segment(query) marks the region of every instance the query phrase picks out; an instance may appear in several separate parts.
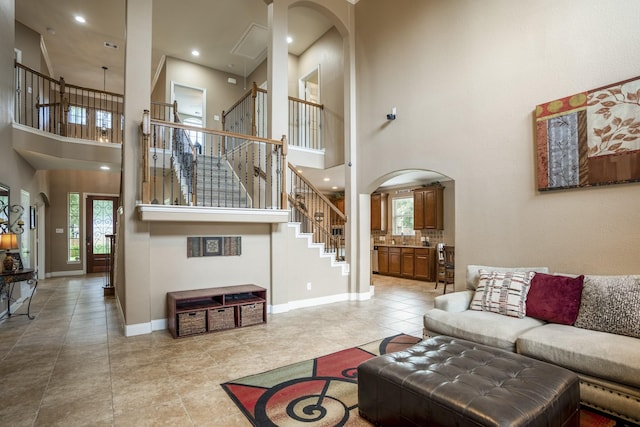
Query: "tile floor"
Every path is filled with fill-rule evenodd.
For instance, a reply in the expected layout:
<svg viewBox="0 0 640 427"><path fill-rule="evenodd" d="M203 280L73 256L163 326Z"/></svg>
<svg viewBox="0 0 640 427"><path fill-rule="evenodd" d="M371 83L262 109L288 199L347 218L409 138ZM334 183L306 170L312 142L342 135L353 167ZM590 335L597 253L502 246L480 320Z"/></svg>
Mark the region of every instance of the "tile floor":
<svg viewBox="0 0 640 427"><path fill-rule="evenodd" d="M371 300L343 302L268 316L267 324L175 340L166 330L129 338L122 335L122 324L114 297L103 297L104 275L41 280L31 308L36 319L30 320L25 316L14 316L0 322L0 423L7 426L221 426L250 425L219 385L224 382L365 343L401 332L421 336L422 313L433 306L433 298L442 293L442 285L436 290L433 284L374 275L375 294ZM25 304L17 313L27 311Z"/></svg>

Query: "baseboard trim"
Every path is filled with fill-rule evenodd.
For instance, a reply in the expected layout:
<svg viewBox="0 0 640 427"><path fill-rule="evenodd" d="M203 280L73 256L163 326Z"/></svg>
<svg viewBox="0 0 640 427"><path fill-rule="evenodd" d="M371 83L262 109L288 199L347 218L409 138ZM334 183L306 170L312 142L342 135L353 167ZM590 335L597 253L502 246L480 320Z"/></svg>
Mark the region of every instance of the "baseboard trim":
<svg viewBox="0 0 640 427"><path fill-rule="evenodd" d="M129 325L124 325L124 333L126 337L149 334L152 332L151 322L146 322L148 323L144 323Z"/></svg>
<svg viewBox="0 0 640 427"><path fill-rule="evenodd" d="M85 275L84 271L80 270L73 270L75 271L70 271L50 272L45 274L46 279L47 278L62 277L69 276L74 276Z"/></svg>
<svg viewBox="0 0 640 427"><path fill-rule="evenodd" d="M317 306L351 300L362 301L371 299L371 291L367 292L361 293L346 293L315 298L293 301L287 303L268 306L268 313L275 314L284 313L292 310Z"/></svg>

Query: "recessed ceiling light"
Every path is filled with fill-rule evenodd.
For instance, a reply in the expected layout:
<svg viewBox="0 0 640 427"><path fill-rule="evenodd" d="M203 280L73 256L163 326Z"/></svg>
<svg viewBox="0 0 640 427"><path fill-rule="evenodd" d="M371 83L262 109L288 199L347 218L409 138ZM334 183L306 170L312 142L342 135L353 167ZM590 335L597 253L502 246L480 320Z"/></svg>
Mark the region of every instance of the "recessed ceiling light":
<svg viewBox="0 0 640 427"><path fill-rule="evenodd" d="M330 180L331 179L327 177L322 180L325 182L329 182Z"/></svg>
<svg viewBox="0 0 640 427"><path fill-rule="evenodd" d="M296 171L299 173L303 173L303 170L299 169Z"/></svg>
<svg viewBox="0 0 640 427"><path fill-rule="evenodd" d="M291 36L288 36L287 39L286 38L288 44L290 44L294 41L293 40Z"/></svg>
<svg viewBox="0 0 640 427"><path fill-rule="evenodd" d="M99 169L104 170L110 170L110 167L105 165L99 167L101 168Z"/></svg>
<svg viewBox="0 0 640 427"><path fill-rule="evenodd" d="M83 17L79 15L76 15L74 18L77 22L82 23L86 23L86 19Z"/></svg>
<svg viewBox="0 0 640 427"><path fill-rule="evenodd" d="M330 187L334 190L337 190L339 188L336 186Z"/></svg>
<svg viewBox="0 0 640 427"><path fill-rule="evenodd" d="M197 50L192 50L191 54L194 56L196 56L196 57L200 55L200 52Z"/></svg>

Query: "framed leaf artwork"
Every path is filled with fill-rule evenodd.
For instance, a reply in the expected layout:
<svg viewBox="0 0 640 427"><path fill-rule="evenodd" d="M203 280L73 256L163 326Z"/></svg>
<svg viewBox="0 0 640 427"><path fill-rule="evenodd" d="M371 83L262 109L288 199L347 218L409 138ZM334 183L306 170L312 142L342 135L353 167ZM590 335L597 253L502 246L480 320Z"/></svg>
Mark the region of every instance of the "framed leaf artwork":
<svg viewBox="0 0 640 427"><path fill-rule="evenodd" d="M541 191L633 182L640 181L640 77L634 78L536 106L537 189Z"/></svg>

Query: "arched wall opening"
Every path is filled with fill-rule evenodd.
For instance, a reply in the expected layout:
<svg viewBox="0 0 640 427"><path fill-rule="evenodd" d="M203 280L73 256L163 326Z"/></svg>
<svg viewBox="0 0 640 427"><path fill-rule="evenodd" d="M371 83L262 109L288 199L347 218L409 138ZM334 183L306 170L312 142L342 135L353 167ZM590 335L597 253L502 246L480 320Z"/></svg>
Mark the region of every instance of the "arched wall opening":
<svg viewBox="0 0 640 427"><path fill-rule="evenodd" d="M360 286L364 286L364 281L368 279L372 285L375 273L397 275L397 271L377 271L380 266L376 261L378 254L374 249L383 246L431 247L435 249L429 254L438 257L437 249L439 244L455 246L455 180L444 174L436 171L423 169L407 169L390 172L378 177L366 186L360 198L360 244L361 252L359 269ZM394 223L402 220L402 214L394 216L394 208L402 210L405 205L404 201L410 201L412 216L413 212L414 191L435 186L442 186L442 221L439 229L427 228L413 228L413 221L408 225L411 229L403 228L401 224ZM415 279L432 282L437 279L431 270L427 278L420 275L412 277ZM402 277L408 277L405 270ZM437 257L432 263L437 263ZM368 239L364 237L368 234Z"/></svg>

